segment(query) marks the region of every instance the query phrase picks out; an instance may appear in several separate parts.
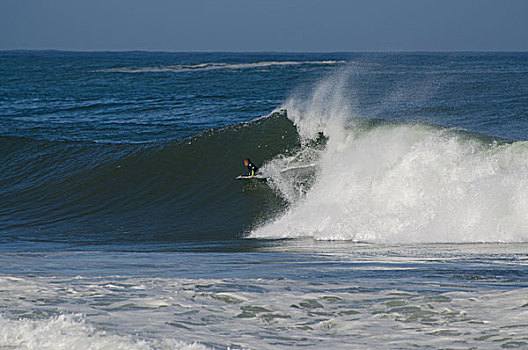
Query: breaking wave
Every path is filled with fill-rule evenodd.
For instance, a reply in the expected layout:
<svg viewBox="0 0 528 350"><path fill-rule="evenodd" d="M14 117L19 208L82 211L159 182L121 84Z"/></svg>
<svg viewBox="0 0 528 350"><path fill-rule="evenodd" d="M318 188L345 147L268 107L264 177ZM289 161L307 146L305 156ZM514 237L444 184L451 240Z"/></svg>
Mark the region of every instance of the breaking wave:
<svg viewBox="0 0 528 350"><path fill-rule="evenodd" d="M249 237L256 238L271 238L311 237L321 240L347 240L383 243L418 242L528 242L528 141L511 143L489 137L441 127L414 123L394 123L357 117L344 93L346 74L323 81L316 87L310 97L302 99L292 98L284 105L304 144L297 153L288 157L278 156L266 165L266 170L271 172L271 183L274 189L289 202L289 208L275 218L254 228ZM293 180L277 170L289 162L295 162L297 167L312 166L312 172L304 175L305 181Z"/></svg>
<svg viewBox="0 0 528 350"><path fill-rule="evenodd" d="M0 229L2 242L35 241L96 243L108 244L158 242L189 240L224 240L244 237L261 238L311 237L321 240L344 240L377 242L528 242L528 141L513 142L433 125L385 121L359 114L349 91L348 76L342 72L321 82L307 96L290 98L280 109L254 121L206 131L192 138L157 144L113 144L65 141L50 141L8 136L1 137L0 154L4 160L4 170L0 176ZM261 165L268 182L242 182L233 179L244 170L241 160L247 157ZM379 108L390 108L390 101L384 101ZM432 90L424 92L418 98L427 98ZM398 90L398 97L406 92Z"/></svg>

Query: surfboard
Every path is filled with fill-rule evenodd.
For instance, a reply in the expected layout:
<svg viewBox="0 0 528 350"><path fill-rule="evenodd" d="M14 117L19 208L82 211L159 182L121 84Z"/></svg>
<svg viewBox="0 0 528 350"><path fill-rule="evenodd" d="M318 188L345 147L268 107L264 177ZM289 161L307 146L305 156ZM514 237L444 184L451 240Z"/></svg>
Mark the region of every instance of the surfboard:
<svg viewBox="0 0 528 350"><path fill-rule="evenodd" d="M236 177L235 179L238 180L257 180L266 181L267 179L267 178L260 174L257 174L252 177L245 175L241 175Z"/></svg>

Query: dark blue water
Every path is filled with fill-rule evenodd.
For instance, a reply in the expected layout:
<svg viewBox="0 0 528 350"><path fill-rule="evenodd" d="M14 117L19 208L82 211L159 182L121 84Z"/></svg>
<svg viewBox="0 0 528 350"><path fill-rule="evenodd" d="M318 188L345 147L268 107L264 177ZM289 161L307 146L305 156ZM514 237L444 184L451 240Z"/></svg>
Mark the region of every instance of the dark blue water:
<svg viewBox="0 0 528 350"><path fill-rule="evenodd" d="M2 52L1 57L1 74L4 82L0 91L3 135L48 140L81 141L107 143L142 143L169 142L195 135L204 130L251 120L266 114L281 104L292 88L305 81L329 72L336 64L308 64L297 66L279 65L237 69L235 65L240 64L280 61L297 62L329 59L329 55L180 54L158 53L124 53ZM204 63L219 63L235 66L231 68L212 70L201 69Z"/></svg>
<svg viewBox="0 0 528 350"><path fill-rule="evenodd" d="M282 103L293 91L307 89L339 66L348 65L356 77L353 82L361 97L355 102L366 118L376 116L388 119L424 121L463 128L485 134L519 140L526 140L526 81L528 57L524 53L476 54L234 54L107 53L21 52L2 52L0 70L3 81L0 91L2 123L1 135L39 139L115 143L168 142L194 135L204 130L251 120L267 114ZM201 64L226 64L225 68L204 70ZM389 100L391 109L379 111L377 104ZM308 63L300 65L259 65L259 63ZM330 65L310 62L329 61Z"/></svg>

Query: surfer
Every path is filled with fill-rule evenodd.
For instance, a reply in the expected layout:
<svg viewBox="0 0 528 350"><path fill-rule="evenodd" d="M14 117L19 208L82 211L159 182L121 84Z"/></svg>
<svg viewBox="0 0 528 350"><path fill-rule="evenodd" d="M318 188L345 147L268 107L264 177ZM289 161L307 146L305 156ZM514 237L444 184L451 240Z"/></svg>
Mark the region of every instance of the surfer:
<svg viewBox="0 0 528 350"><path fill-rule="evenodd" d="M244 159L244 165L247 167L247 171L242 175L244 176L248 176L251 178L258 172L259 168L253 164L249 158L245 158L247 159Z"/></svg>

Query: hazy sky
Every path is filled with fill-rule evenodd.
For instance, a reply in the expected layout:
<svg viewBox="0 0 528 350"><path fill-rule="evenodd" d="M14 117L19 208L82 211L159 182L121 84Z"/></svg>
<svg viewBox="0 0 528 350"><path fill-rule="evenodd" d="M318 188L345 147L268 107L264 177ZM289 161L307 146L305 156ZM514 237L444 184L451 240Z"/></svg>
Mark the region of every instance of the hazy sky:
<svg viewBox="0 0 528 350"><path fill-rule="evenodd" d="M196 51L444 51L462 50L495 51L528 51L528 0L264 0L0 0L0 49L119 50Z"/></svg>

